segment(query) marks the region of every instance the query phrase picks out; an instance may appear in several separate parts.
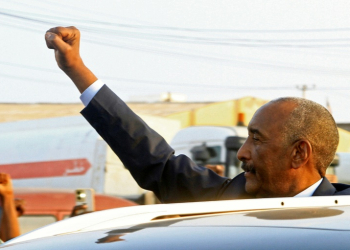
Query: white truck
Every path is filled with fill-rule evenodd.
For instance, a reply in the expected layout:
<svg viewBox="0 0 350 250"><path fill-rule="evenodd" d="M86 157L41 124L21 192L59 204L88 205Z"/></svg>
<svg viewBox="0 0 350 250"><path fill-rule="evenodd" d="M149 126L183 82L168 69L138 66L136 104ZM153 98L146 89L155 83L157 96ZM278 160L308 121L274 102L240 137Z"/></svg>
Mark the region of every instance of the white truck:
<svg viewBox="0 0 350 250"><path fill-rule="evenodd" d="M67 188L71 189L84 188L93 188L98 193L127 197L137 197L145 192L137 184L118 158L84 118L80 116L65 117L14 122L0 123L0 172L9 173L13 179L14 187ZM146 122L167 140L169 141L180 128L180 122L173 120L151 116L141 116Z"/></svg>
<svg viewBox="0 0 350 250"><path fill-rule="evenodd" d="M192 126L181 130L176 134L170 144L177 154L183 154L188 156L197 163L203 165L225 165L225 176L231 178L242 172L237 156L237 151L244 142L248 134L247 127L243 126Z"/></svg>
<svg viewBox="0 0 350 250"><path fill-rule="evenodd" d="M337 153L339 164L334 170L335 173L337 177L339 183L341 183L350 184L350 153L342 152L338 152L340 153Z"/></svg>

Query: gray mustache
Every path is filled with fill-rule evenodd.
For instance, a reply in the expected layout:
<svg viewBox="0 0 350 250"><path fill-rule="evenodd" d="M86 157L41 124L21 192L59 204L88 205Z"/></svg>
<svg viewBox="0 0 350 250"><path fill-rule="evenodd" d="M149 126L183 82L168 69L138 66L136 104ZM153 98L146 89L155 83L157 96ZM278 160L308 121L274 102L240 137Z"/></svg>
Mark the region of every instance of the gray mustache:
<svg viewBox="0 0 350 250"><path fill-rule="evenodd" d="M245 172L250 172L255 173L255 169L253 164L247 164L246 162L242 162L241 167Z"/></svg>

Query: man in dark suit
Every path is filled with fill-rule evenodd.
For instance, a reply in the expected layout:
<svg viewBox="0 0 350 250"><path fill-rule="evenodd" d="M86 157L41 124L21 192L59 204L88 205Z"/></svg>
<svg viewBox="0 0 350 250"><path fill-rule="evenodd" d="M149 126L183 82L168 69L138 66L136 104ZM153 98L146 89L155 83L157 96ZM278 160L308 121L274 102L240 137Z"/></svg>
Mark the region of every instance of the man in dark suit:
<svg viewBox="0 0 350 250"><path fill-rule="evenodd" d="M242 167L245 172L232 180L222 177L207 169L197 165L184 155L175 156L172 148L167 144L163 138L150 128L136 115L128 108L126 104L95 76L84 64L79 54L80 31L73 27L57 27L49 30L45 36L47 46L55 51L55 55L58 65L72 80L82 94L81 98L86 107L81 113L116 153L141 187L153 191L162 202L180 202L265 197L283 197L321 195L341 195L350 194L350 187L342 184L331 184L324 178L326 169L331 162L335 154L339 139L338 131L333 118L325 108L318 104L301 98L281 98L270 102L262 107L256 112L248 126L249 137L238 152L238 158L243 162Z"/></svg>

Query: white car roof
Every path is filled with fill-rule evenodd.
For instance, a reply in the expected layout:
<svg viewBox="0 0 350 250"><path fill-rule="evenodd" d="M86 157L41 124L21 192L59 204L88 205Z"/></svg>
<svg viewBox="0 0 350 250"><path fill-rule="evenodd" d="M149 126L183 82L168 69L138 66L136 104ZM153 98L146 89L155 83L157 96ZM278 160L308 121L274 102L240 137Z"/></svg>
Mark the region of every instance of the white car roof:
<svg viewBox="0 0 350 250"><path fill-rule="evenodd" d="M149 205L128 207L106 210L83 215L75 217L51 224L18 237L3 244L8 245L29 240L45 237L58 235L92 231L102 229L121 227L125 226L152 222L156 222L164 218L179 217L188 217L202 215L209 215L227 212L242 212L275 209L303 208L349 206L350 204L350 196L325 196L321 197L282 198L255 199L243 200L216 201L185 203ZM344 223L346 230L350 230L348 223Z"/></svg>

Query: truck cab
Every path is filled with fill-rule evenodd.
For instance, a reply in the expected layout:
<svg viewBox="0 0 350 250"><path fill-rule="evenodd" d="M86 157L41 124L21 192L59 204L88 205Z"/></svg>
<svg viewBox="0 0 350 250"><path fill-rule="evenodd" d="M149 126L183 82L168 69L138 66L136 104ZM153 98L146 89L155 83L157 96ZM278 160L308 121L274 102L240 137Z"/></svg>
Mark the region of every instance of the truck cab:
<svg viewBox="0 0 350 250"><path fill-rule="evenodd" d="M247 127L243 126L193 126L181 130L176 134L170 144L177 155L183 154L188 156L199 165L225 165L225 176L232 178L242 171L239 167L240 163L237 159L237 151L247 138Z"/></svg>

